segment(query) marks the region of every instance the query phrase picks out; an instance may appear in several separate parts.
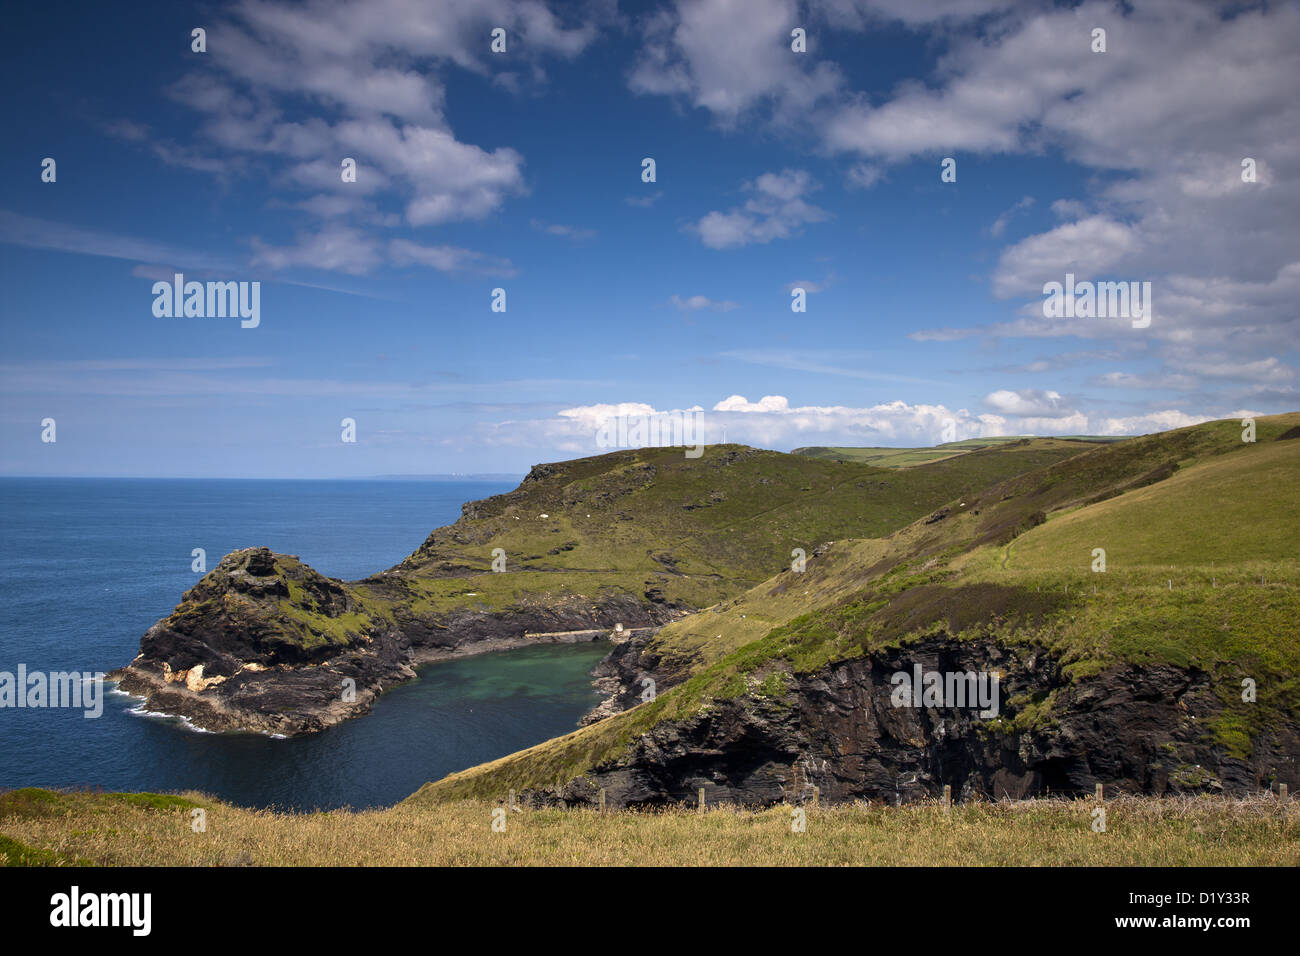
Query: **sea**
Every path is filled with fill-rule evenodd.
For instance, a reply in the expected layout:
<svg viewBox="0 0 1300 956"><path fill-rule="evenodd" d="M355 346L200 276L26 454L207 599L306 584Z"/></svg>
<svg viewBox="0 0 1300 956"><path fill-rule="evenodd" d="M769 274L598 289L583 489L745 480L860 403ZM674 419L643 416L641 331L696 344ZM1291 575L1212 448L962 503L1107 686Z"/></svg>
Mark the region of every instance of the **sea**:
<svg viewBox="0 0 1300 956"><path fill-rule="evenodd" d="M231 550L259 545L296 556L326 575L352 581L393 565L417 548L433 528L456 521L463 502L511 490L513 483L438 480L279 480L0 478L0 672L109 672L135 658L143 632L172 609L201 575L193 570L195 549L203 549L208 570ZM30 786L152 792L199 791L241 806L296 811L391 806L429 781L569 732L598 700L589 673L609 647L599 643L538 646L423 665L417 679L382 694L370 713L308 737L278 738L260 734L203 732L174 716L147 713L139 700L105 686L103 713L91 719L78 709L0 707L0 789Z"/></svg>

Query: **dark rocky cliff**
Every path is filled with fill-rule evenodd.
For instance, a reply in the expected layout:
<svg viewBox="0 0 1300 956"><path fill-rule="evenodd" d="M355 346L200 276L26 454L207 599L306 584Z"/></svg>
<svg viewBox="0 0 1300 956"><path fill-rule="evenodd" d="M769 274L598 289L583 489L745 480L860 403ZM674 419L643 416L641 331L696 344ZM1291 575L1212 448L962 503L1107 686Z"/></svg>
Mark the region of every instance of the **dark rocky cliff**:
<svg viewBox="0 0 1300 956"><path fill-rule="evenodd" d="M938 796L950 784L954 799L1089 794L1099 782L1112 791L1163 794L1256 792L1278 781L1300 786L1295 755L1300 754L1300 725L1289 723L1259 736L1249 757L1233 756L1207 732L1207 725L1222 707L1205 673L1168 666L1122 666L1071 682L1043 649L1002 647L992 642L958 641L942 636L868 657L836 663L813 675L768 674L762 688L783 690L717 701L705 712L686 720L661 723L635 741L627 753L562 786L524 792L524 798L543 802L594 803L603 787L608 805L621 807L695 801L702 787L709 802L757 805L810 800L816 786L823 801L871 800L895 803ZM895 707L891 701L891 675L918 665L929 671L1001 672L999 717L982 719L973 708ZM1035 711L1052 696L1051 718L1039 720Z"/></svg>

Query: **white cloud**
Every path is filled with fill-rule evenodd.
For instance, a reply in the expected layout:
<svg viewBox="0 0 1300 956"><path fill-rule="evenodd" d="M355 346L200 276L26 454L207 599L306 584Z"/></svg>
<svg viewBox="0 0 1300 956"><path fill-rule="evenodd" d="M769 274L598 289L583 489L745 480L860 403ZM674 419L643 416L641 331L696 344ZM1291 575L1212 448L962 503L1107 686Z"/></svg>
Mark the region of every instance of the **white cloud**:
<svg viewBox="0 0 1300 956"><path fill-rule="evenodd" d="M795 0L680 0L644 20L642 49L629 77L629 86L635 92L686 97L692 105L708 110L724 126L732 126L744 115L763 107L781 122L789 122L807 113L818 101L833 94L841 83L838 67L814 55L815 38L811 38L809 55L792 54L790 31L803 24Z"/></svg>
<svg viewBox="0 0 1300 956"><path fill-rule="evenodd" d="M851 188L868 189L884 178L884 167L867 163L858 163L849 168L846 179L848 184Z"/></svg>
<svg viewBox="0 0 1300 956"><path fill-rule="evenodd" d="M447 130L395 125L381 118L343 122L336 129L342 155L357 155L360 165L367 157L385 173L407 184L415 193L406 206L406 216L411 225L422 226L464 219L482 218L499 207L508 195L523 192L522 156L508 146L489 151L459 141ZM357 182L362 182L367 170L359 168Z"/></svg>
<svg viewBox="0 0 1300 956"><path fill-rule="evenodd" d="M816 148L853 159L847 185L870 186L896 163L963 155L1057 156L1090 172L1088 197L1042 197L1060 224L1004 248L989 279L999 298L1031 297L1009 320L972 328L924 329L910 334L914 341L951 341L978 336L1103 338L1129 349L1137 341L1158 344L1173 374L1213 378L1177 368L1173 355L1229 359L1245 367L1294 353L1299 339L1300 191L1281 187L1300 178L1300 101L1293 92L1300 69L1300 7L1294 4L1249 5L1150 0L1121 6L1105 0L1049 5L997 0L812 0L802 7L770 0L741 28L736 57L718 55L707 26L735 8L715 0L664 15L647 34L643 74L657 81L633 86L689 99L725 125L750 120L810 138ZM804 13L812 40L823 26L852 35L900 21L942 49L932 72L885 90L851 90L846 74L832 69L812 96L808 63L776 53L795 13ZM1040 314L1042 283L1062 280L1067 271L1078 278L1151 281L1156 313L1140 339L1115 323L1046 322ZM771 240L777 231L743 208L711 213L696 225L707 244L720 248ZM1091 29L1108 29L1107 53L1090 52ZM1244 157L1255 160L1257 183L1241 182ZM1005 234L1010 218L1002 216L989 229L994 239ZM794 101L810 104L800 111L781 108Z"/></svg>
<svg viewBox="0 0 1300 956"><path fill-rule="evenodd" d="M299 235L296 245L279 247L268 245L255 236L251 241L254 254L252 260L254 266L277 270L298 267L305 267L361 275L373 271L383 260L378 242L355 228L339 225L327 225L318 232Z"/></svg>
<svg viewBox="0 0 1300 956"><path fill-rule="evenodd" d="M597 230L586 228L570 226L562 224L550 223L537 219L530 219L530 226L535 230L559 237L566 238L577 241L594 238L597 234Z"/></svg>
<svg viewBox="0 0 1300 956"><path fill-rule="evenodd" d="M518 274L510 260L489 256L479 252L448 245L428 246L396 238L389 243L389 253L393 264L400 267L414 264L426 266L442 272L507 277Z"/></svg>
<svg viewBox="0 0 1300 956"><path fill-rule="evenodd" d="M164 264L197 269L231 271L238 267L230 261L208 253L158 242L26 216L0 209L0 242L20 246L69 252L153 264Z"/></svg>
<svg viewBox="0 0 1300 956"><path fill-rule="evenodd" d="M361 275L369 274L384 263L398 267L422 266L446 273L509 277L517 274L510 261L475 251L449 245L426 245L403 239L394 239L385 243L355 228L338 224L326 224L317 232L300 234L295 244L287 246L272 246L254 236L251 243L253 250L252 265L275 271L294 268L307 268Z"/></svg>
<svg viewBox="0 0 1300 956"><path fill-rule="evenodd" d="M1084 218L1087 213L1087 207L1082 201L1070 199L1057 199L1049 206L1053 214L1059 219L1072 221Z"/></svg>
<svg viewBox="0 0 1300 956"><path fill-rule="evenodd" d="M878 369L894 367L897 363L893 357L875 353L841 348L833 351L786 349L746 349L730 350L720 354L724 358L758 365L816 374L820 376L830 375L870 381L884 381L917 385L940 386L948 384L940 380L904 375Z"/></svg>
<svg viewBox="0 0 1300 956"><path fill-rule="evenodd" d="M1121 435L1141 435L1178 428L1187 427L1222 417L1238 417L1234 412L1217 416L1188 414L1175 410L1164 410L1143 414L1113 417L1099 416L1088 419L1087 434L1112 436Z"/></svg>
<svg viewBox="0 0 1300 956"><path fill-rule="evenodd" d="M706 309L716 311L729 311L739 307L738 303L727 300L714 300L702 295L693 295L685 298L675 294L670 297L671 304L680 311L696 311Z"/></svg>
<svg viewBox="0 0 1300 956"><path fill-rule="evenodd" d="M663 195L663 191L656 191L654 193L642 196L627 196L624 201L627 205L639 208L648 208L656 203Z"/></svg>
<svg viewBox="0 0 1300 956"><path fill-rule="evenodd" d="M995 238L1001 237L1010 221L1014 216L1031 208L1034 204L1034 199L1029 196L1025 196L1000 215L989 228L989 234Z"/></svg>
<svg viewBox="0 0 1300 956"><path fill-rule="evenodd" d="M711 211L691 227L705 245L716 250L756 243L760 244L795 235L803 225L830 219L830 213L806 202L803 197L819 188L806 171L787 169L780 173L765 173L752 182L744 184L743 189L753 195L742 205L727 212Z"/></svg>
<svg viewBox="0 0 1300 956"><path fill-rule="evenodd" d="M1163 373L1143 374L1115 371L1099 375L1092 379L1092 383L1105 387L1145 390L1174 391L1188 392L1194 390L1199 383L1192 376Z"/></svg>
<svg viewBox="0 0 1300 956"><path fill-rule="evenodd" d="M1017 5L1023 0L815 0L811 8L824 16L833 27L861 30L871 26L896 20L913 27L944 21L948 22L969 20L1004 11Z"/></svg>
<svg viewBox="0 0 1300 956"><path fill-rule="evenodd" d="M1060 225L1047 232L1030 237L1012 246L1003 253L993 276L993 292L1004 297L1019 294L1041 295L1043 283L1050 281L1063 282L1067 272L1075 274L1076 282L1091 279L1126 261L1139 246L1141 241L1134 228L1101 216L1093 216L1079 221Z"/></svg>
<svg viewBox="0 0 1300 956"><path fill-rule="evenodd" d="M600 453L596 437L608 419L620 416L676 416L693 413L704 443L735 442L782 450L805 445L926 446L943 442L945 426L952 423L958 439L1023 434L1059 435L1068 434L1134 435L1199 423L1216 416L1190 414L1174 409L1159 409L1128 415L1083 411L1048 393L1007 393L1015 397L999 400L1007 411L975 414L967 409L892 401L865 407L831 406L792 406L786 396L768 395L752 402L742 395L731 395L706 410L697 404L688 409L661 409L644 402L603 403L562 409L554 418L498 422L488 428L485 438L491 444L547 447L579 455Z"/></svg>
<svg viewBox="0 0 1300 956"><path fill-rule="evenodd" d="M1060 413L1066 408L1064 399L1058 392L1027 389L1020 390L997 390L984 397L985 404L999 414L1023 417L1034 416L1049 416Z"/></svg>
<svg viewBox="0 0 1300 956"><path fill-rule="evenodd" d="M821 283L810 280L795 280L786 284L785 288L787 292L793 292L794 289L801 288L808 294L815 294L824 291L825 286Z"/></svg>
<svg viewBox="0 0 1300 956"><path fill-rule="evenodd" d="M757 402L751 403L741 395L733 395L720 401L713 406L713 411L741 412L746 413L785 412L789 411L789 404L788 399L782 396L764 396Z"/></svg>
<svg viewBox="0 0 1300 956"><path fill-rule="evenodd" d="M242 0L208 28L208 53L169 92L199 115L201 151L165 143L150 144L166 161L215 172L255 155L281 161L275 178L288 189L317 194L302 201L313 216L335 217L360 194L401 204L407 224L417 227L484 218L525 190L522 155L507 145L489 149L458 140L445 117L442 71L451 65L486 76L493 72L486 36L495 25L506 28L513 61L531 67L534 80L545 79L537 59L546 56L573 58L591 43L607 14L598 8L584 10L583 23L565 24L542 0L480 0L474 3L444 3L432 9L419 0L310 0L301 4L270 0ZM306 264L356 273L375 266L374 239L343 232L336 225L287 249L259 248L259 261L284 266ZM339 164L344 156L357 160L357 182L342 184ZM362 225L393 225L389 215L367 205ZM141 140L142 127L117 124L119 136ZM302 249L323 249L325 258L307 264ZM344 244L350 252L334 254Z"/></svg>

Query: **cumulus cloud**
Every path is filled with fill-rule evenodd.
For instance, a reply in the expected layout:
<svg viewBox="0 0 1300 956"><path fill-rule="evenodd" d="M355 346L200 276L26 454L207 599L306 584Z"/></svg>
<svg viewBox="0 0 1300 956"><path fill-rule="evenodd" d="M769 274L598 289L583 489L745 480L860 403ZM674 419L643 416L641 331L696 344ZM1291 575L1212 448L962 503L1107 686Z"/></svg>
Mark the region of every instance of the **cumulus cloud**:
<svg viewBox="0 0 1300 956"><path fill-rule="evenodd" d="M711 211L691 227L705 245L716 250L751 244L761 244L796 234L803 225L823 221L831 217L827 211L807 203L804 197L820 188L806 171L788 169L778 173L766 173L741 187L752 196L743 205L726 212Z"/></svg>
<svg viewBox="0 0 1300 956"><path fill-rule="evenodd" d="M730 395L707 409L698 404L685 408L660 408L645 402L606 403L564 408L552 418L498 422L487 429L486 440L491 444L551 447L578 455L598 453L597 435L618 417L691 420L692 433L705 443L736 442L781 450L810 445L882 446L928 446L949 440L951 428L957 439L1026 434L1053 435L1073 434L1136 435L1203 422L1215 416L1190 414L1174 409L1158 409L1123 415L1078 409L1054 393L996 392L986 400L997 411L974 413L965 408L891 401L866 407L836 406L793 406L785 396L767 395L752 401L742 395Z"/></svg>
<svg viewBox="0 0 1300 956"><path fill-rule="evenodd" d="M281 187L306 193L303 208L322 220L354 213L358 196L369 196L400 205L405 223L416 228L485 217L525 190L522 154L506 145L489 149L460 140L447 121L442 71L451 66L490 76L486 38L492 27L504 26L517 56L540 76L539 57L574 58L595 39L599 17L587 15L582 23L566 24L541 0L484 0L471 4L443 4L434 12L418 0L310 0L302 4L271 0L241 0L208 28L208 53L169 92L200 118L196 138L205 144L201 153L158 142L151 146L167 162L216 171L252 157L276 163L273 174ZM293 248L258 247L258 262L280 266L309 266L355 273L375 267L379 239L356 236L326 222L317 238L302 236ZM357 160L356 182L343 184L339 174L342 156ZM366 206L364 224L387 228L394 221ZM136 140L145 135L139 126L117 124L118 135ZM312 262L305 252L316 248L327 255Z"/></svg>
<svg viewBox="0 0 1300 956"><path fill-rule="evenodd" d="M842 85L840 71L833 63L811 56L792 56L790 30L801 23L797 4L790 0L681 0L645 19L640 54L629 75L629 86L634 92L678 96L709 111L723 126L732 126L746 114L761 110L783 122L799 117Z"/></svg>
<svg viewBox="0 0 1300 956"><path fill-rule="evenodd" d="M1067 220L1075 220L1083 218L1087 213L1087 205L1081 201L1072 199L1057 199L1050 206L1051 211L1058 219Z"/></svg>
<svg viewBox="0 0 1300 956"><path fill-rule="evenodd" d="M1300 101L1292 93L1300 68L1300 8L1293 4L1249 6L1157 0L1121 5L1102 0L1055 6L1002 0L813 0L799 9L815 38L819 25L854 34L900 24L944 44L930 75L911 78L888 90L853 89L845 73L829 70L813 95L806 61L772 54L796 14L792 4L769 0L752 23L742 23L738 57L717 56L702 27L735 10L723 0L700 0L666 16L646 37L647 74L661 80L633 87L685 98L726 125L750 120L806 135L822 150L850 158L849 186L871 186L895 164L963 154L1040 156L1050 152L1093 172L1087 196L1041 197L1059 222L1002 250L989 277L992 291L1000 299L1031 298L1007 321L976 328L922 329L911 334L916 341L952 341L975 337L1083 337L1131 345L1134 335L1114 324L1048 322L1041 317L1041 286L1072 271L1078 280L1152 281L1156 314L1142 339L1160 344L1168 361L1189 351L1251 365L1273 355L1294 354L1300 335L1296 280L1300 264L1300 192L1281 186L1300 177ZM707 216L708 242L720 248L772 238L744 208ZM1089 39L1096 25L1108 29L1108 52L1092 54ZM1005 235L1011 218L1006 213L989 227L993 239ZM1242 160L1254 159L1256 182L1242 182ZM793 101L811 104L799 112L780 108Z"/></svg>
<svg viewBox="0 0 1300 956"><path fill-rule="evenodd" d="M984 401L987 406L1000 414L1024 417L1035 416L1050 416L1066 410L1065 401L1059 392L1023 389L1021 390L997 390L986 396Z"/></svg>
<svg viewBox="0 0 1300 956"><path fill-rule="evenodd" d="M1021 241L1003 253L994 276L993 287L995 294L1007 297L1017 294L1040 294L1044 283L1050 281L1063 282L1066 272L1075 274L1080 281L1099 275L1124 262L1141 243L1134 228L1101 216L1092 216L1077 222L1068 223Z"/></svg>
<svg viewBox="0 0 1300 956"><path fill-rule="evenodd" d="M713 411L754 413L775 412L789 412L789 400L782 396L764 396L757 402L751 403L742 395L733 395L713 405Z"/></svg>

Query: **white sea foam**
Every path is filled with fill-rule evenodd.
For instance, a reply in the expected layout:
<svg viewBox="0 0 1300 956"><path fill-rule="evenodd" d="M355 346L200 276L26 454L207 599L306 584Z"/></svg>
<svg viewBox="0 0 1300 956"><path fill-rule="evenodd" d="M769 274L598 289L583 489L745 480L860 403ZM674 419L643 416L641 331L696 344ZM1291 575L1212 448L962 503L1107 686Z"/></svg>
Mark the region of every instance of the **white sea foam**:
<svg viewBox="0 0 1300 956"><path fill-rule="evenodd" d="M137 695L122 690L116 685L111 689L111 693L141 701L134 707L128 708L126 712L135 716L155 719L180 721L182 728L196 733L209 734L220 733L197 725L192 719L184 715L166 712L149 710L146 706L146 699ZM246 731L253 733L258 733L273 739L288 739L289 735L264 731Z"/></svg>
<svg viewBox="0 0 1300 956"><path fill-rule="evenodd" d="M175 720L179 721L184 729L197 733L209 734L215 732L199 726L188 717L183 715L149 710L142 701L137 707L130 708L127 712L133 715L149 718Z"/></svg>

